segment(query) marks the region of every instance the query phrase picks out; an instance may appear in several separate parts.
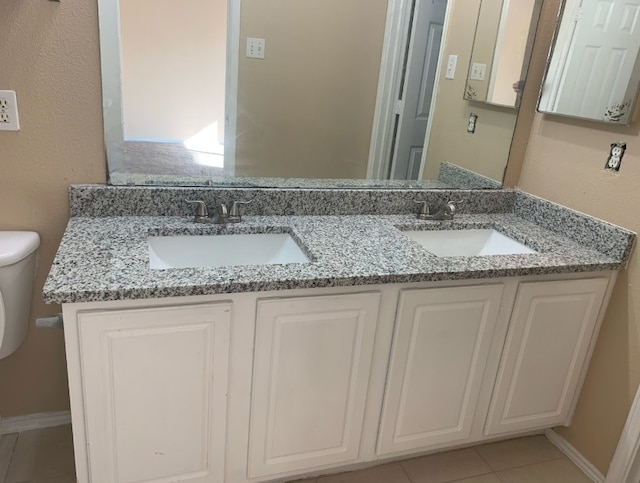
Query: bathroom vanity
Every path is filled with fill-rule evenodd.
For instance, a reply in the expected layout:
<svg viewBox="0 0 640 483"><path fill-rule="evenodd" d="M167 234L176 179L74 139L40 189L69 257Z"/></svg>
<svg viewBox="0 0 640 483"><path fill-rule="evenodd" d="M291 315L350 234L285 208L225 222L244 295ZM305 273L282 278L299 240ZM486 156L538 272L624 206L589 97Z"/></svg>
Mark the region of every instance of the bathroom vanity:
<svg viewBox="0 0 640 483"><path fill-rule="evenodd" d="M284 199L294 193L278 193L270 204L265 193L236 192L232 195L258 197L258 201L241 224L221 226L195 224L189 216L160 216L152 211L178 209L173 202L151 209L152 201L195 195L188 189L164 189L151 195L142 188L132 188L128 195L135 203L117 204L124 192L102 187L75 187L71 193L73 215L44 289L45 300L63 305L77 475L80 482L187 481L239 483L288 480L363 466L386 460L569 424L618 270L625 268L635 237L633 233L517 191L420 192L434 205L455 194L465 207L450 221L419 221L410 211L416 192L380 193L342 192L340 206ZM259 235L288 234L303 251L309 262L188 268L150 269L149 237ZM536 252L519 254L436 256L404 232L493 229ZM270 216L276 201L287 208L282 216ZM325 196L317 193L297 193L303 197ZM339 213L360 206L356 214ZM213 192L219 202L228 194ZM334 209L336 214L316 212Z"/></svg>

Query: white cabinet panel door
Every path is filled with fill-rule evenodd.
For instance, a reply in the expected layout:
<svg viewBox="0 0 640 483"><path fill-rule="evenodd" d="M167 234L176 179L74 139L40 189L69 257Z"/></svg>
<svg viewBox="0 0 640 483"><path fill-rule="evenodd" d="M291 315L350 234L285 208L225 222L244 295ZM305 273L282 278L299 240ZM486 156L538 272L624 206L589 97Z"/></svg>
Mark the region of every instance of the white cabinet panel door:
<svg viewBox="0 0 640 483"><path fill-rule="evenodd" d="M414 449L419 449L454 441L463 441L470 436L473 419L504 287L499 285L441 288L402 291L400 298L378 444L378 454L382 455Z"/></svg>
<svg viewBox="0 0 640 483"><path fill-rule="evenodd" d="M380 298L380 293L365 293L344 295L264 300L258 301L257 314L248 465L248 477L257 477L357 461Z"/></svg>
<svg viewBox="0 0 640 483"><path fill-rule="evenodd" d="M226 421L226 400L231 303L216 304L79 313L78 318L84 386L87 436L91 481L95 483L162 482L223 482Z"/></svg>
<svg viewBox="0 0 640 483"><path fill-rule="evenodd" d="M608 278L599 278L567 281L524 283L520 285L513 312L485 430L485 434L490 435L514 431L543 428L566 423L571 411L574 398L608 284Z"/></svg>

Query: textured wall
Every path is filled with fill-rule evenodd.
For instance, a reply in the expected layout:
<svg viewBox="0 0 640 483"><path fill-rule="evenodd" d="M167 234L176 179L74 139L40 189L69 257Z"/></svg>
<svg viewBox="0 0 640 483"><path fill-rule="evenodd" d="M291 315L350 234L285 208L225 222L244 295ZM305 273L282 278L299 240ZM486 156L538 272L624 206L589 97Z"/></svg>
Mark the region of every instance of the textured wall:
<svg viewBox="0 0 640 483"><path fill-rule="evenodd" d="M188 139L214 123L218 125L218 141L224 141L224 120L226 53L226 0L137 0L121 2L120 11L125 139Z"/></svg>
<svg viewBox="0 0 640 483"><path fill-rule="evenodd" d="M301 2L297 0L244 0L242 4L241 51L239 60L238 119L236 157L236 174L244 176L306 177L319 178L364 178L366 174L371 133L375 106L388 0L325 0L321 2ZM248 59L244 56L244 37L266 38L265 60Z"/></svg>
<svg viewBox="0 0 640 483"><path fill-rule="evenodd" d="M524 190L627 228L640 233L640 192L637 187L640 176L640 127L637 123L630 128L605 126L600 124L536 114L519 186ZM636 248L628 270L620 274L598 341L573 423L570 428L559 430L560 434L566 438L604 474L607 470L640 380L640 272ZM628 148L619 173L604 170L610 142L627 141Z"/></svg>
<svg viewBox="0 0 640 483"><path fill-rule="evenodd" d="M18 351L0 362L0 413L3 417L69 408L62 330L35 329L33 323L35 317L59 313L60 307L43 305L40 292L68 218L67 187L72 183L105 182L106 173L103 150L97 15L96 0L64 0L60 4L43 0L3 0L0 4L0 89L11 89L17 92L22 130L18 132L0 132L0 230L35 230L40 234L42 241L28 338Z"/></svg>

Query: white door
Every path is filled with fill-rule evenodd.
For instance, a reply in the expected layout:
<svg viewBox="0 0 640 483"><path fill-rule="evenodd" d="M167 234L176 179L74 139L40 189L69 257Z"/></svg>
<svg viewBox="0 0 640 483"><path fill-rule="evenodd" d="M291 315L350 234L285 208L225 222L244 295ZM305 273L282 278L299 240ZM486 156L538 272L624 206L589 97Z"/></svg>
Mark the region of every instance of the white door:
<svg viewBox="0 0 640 483"><path fill-rule="evenodd" d="M575 29L559 86L554 112L570 115L591 118L610 120L618 115L617 111L626 109L627 116L630 106L617 108L637 95L635 89L628 91L630 77L639 75L634 70L640 47L640 0L584 0L579 8L571 12L576 23Z"/></svg>
<svg viewBox="0 0 640 483"><path fill-rule="evenodd" d="M91 483L176 482L223 482L226 434L226 399L231 303L79 313L78 320L84 388L86 430Z"/></svg>
<svg viewBox="0 0 640 483"><path fill-rule="evenodd" d="M252 478L310 470L314 468L358 461L360 442L380 297L379 293L343 295L264 300L258 302L257 312L248 465L248 476Z"/></svg>
<svg viewBox="0 0 640 483"><path fill-rule="evenodd" d="M608 278L589 279L554 282L534 282L521 284L516 299L485 429L485 435L545 428L567 423L572 409L577 388L608 284Z"/></svg>
<svg viewBox="0 0 640 483"><path fill-rule="evenodd" d="M502 284L485 286L407 290L401 292L378 442L378 454L383 455L401 451L422 449L453 442L462 442L470 436L475 411L504 288Z"/></svg>
<svg viewBox="0 0 640 483"><path fill-rule="evenodd" d="M392 162L392 179L418 179L425 137L434 89L447 4L447 0L416 0L414 14L402 88L397 132Z"/></svg>

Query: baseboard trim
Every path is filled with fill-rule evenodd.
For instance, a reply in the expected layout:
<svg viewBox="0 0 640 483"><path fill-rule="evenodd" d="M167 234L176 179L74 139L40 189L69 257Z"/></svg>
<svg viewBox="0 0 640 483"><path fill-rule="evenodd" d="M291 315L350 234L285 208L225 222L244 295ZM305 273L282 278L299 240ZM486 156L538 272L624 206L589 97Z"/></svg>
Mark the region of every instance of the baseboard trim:
<svg viewBox="0 0 640 483"><path fill-rule="evenodd" d="M604 483L605 479L604 475L601 474L596 467L589 462L578 450L565 439L553 430L551 429L545 430L545 435L549 440L553 444L562 452L589 478L595 483Z"/></svg>
<svg viewBox="0 0 640 483"><path fill-rule="evenodd" d="M69 410L62 411L30 414L22 416L8 417L0 419L0 435L5 434L17 433L29 430L65 425L71 423L71 415Z"/></svg>

